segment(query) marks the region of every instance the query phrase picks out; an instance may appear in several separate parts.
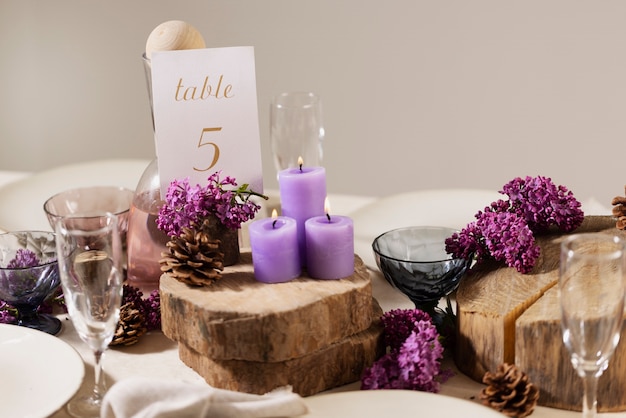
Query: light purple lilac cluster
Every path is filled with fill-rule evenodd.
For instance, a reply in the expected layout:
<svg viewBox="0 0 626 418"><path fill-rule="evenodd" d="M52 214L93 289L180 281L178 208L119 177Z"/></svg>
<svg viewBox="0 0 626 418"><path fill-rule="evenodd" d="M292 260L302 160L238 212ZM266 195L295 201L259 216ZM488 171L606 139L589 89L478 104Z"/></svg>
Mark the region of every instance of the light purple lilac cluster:
<svg viewBox="0 0 626 418"><path fill-rule="evenodd" d="M21 248L16 251L16 254L14 258L8 262L6 268L11 269L34 267L38 266L40 261L36 254L32 251L28 249Z"/></svg>
<svg viewBox="0 0 626 418"><path fill-rule="evenodd" d="M204 187L198 185L191 187L188 177L181 181L175 180L171 182L166 194L165 203L161 208L157 220L157 227L171 237L179 236L184 228L190 228L193 224L200 225L204 219L211 215L215 215L226 227L233 229L239 229L242 223L253 218L261 207L251 200L252 195L267 199L267 197L248 189L249 185L245 184L234 189L225 189L226 186L237 187L235 179L229 176L220 179L221 170L208 177L208 184Z"/></svg>
<svg viewBox="0 0 626 418"><path fill-rule="evenodd" d="M416 390L437 393L440 389L440 384L450 377L450 373L441 371L440 362L443 356L443 347L440 342L440 337L430 315L418 309L396 309L385 313L381 318L384 328L384 341L389 351L364 372L361 382L361 389L397 389Z"/></svg>
<svg viewBox="0 0 626 418"><path fill-rule="evenodd" d="M124 283L123 292L122 305L133 302L135 307L141 311L144 316L145 321L145 325L148 330L161 330L160 300L160 295L158 289L153 290L148 297L143 298L143 292L138 288Z"/></svg>
<svg viewBox="0 0 626 418"><path fill-rule="evenodd" d="M446 251L456 257L474 257L478 263L489 259L500 261L522 273L529 273L533 268L540 254L540 249L535 240L535 234L544 232L553 226L564 232L572 232L583 222L584 216L580 203L566 187L553 185L551 178L539 177L516 178L503 186L501 193L507 195L509 200L498 200L475 215L476 220L457 233L446 239Z"/></svg>

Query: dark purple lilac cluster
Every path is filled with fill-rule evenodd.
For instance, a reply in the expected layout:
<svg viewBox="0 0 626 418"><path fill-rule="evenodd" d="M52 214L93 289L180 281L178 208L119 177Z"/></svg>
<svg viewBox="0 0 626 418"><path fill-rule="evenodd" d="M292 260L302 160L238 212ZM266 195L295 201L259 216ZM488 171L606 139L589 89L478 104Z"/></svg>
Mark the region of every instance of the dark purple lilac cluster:
<svg viewBox="0 0 626 418"><path fill-rule="evenodd" d="M565 186L556 186L549 178L538 176L536 177L516 178L504 186L501 192L509 197L510 210L517 213L524 218L533 232L538 233L546 231L553 225L563 232L571 232L581 224L585 216L581 208L581 204Z"/></svg>
<svg viewBox="0 0 626 418"><path fill-rule="evenodd" d="M507 195L509 200L498 200L475 215L476 221L469 224L458 233L454 234L446 240L446 251L456 257L474 257L477 262L493 259L500 261L522 273L529 273L533 268L541 250L535 241L535 234L544 232L553 226L564 232L571 232L581 224L584 218L580 203L566 187L554 185L550 178L539 176L537 177L515 178L504 186L500 193Z"/></svg>
<svg viewBox="0 0 626 418"><path fill-rule="evenodd" d="M384 328L384 339L388 352L363 373L361 384L361 389L400 389L426 391L435 393L439 392L440 384L448 378L450 374L441 370L440 361L443 356L443 347L440 342L440 337L435 326L427 313L417 309L397 309L385 313L381 318Z"/></svg>
<svg viewBox="0 0 626 418"><path fill-rule="evenodd" d="M233 229L239 229L242 223L253 218L261 207L249 198L255 196L267 199L267 197L250 190L248 183L238 187L234 178L227 176L223 179L220 179L221 170L208 177L208 184L204 187L198 185L191 187L188 177L181 181L175 180L171 182L166 194L165 203L161 208L157 220L157 227L170 236L179 236L184 228L188 228L195 224L198 225L209 216L214 215L227 227ZM237 187L233 189L224 189L227 186Z"/></svg>
<svg viewBox="0 0 626 418"><path fill-rule="evenodd" d="M160 300L160 295L158 289L153 290L148 297L144 298L143 293L139 288L127 284L123 284L123 290L122 305L129 303L134 303L135 307L142 312L145 320L145 325L148 330L161 330Z"/></svg>

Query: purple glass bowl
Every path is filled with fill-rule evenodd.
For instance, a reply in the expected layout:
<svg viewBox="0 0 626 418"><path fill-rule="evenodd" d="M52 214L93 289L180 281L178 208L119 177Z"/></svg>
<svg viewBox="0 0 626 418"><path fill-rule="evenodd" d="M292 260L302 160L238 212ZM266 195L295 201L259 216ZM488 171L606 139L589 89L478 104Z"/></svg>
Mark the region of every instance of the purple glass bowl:
<svg viewBox="0 0 626 418"><path fill-rule="evenodd" d="M60 282L55 243L55 234L51 232L39 231L19 231L0 234L0 299L15 307L18 313L18 325L36 329L55 335L61 328L61 322L54 316L38 313L38 309L45 299L56 290ZM29 267L15 267L15 260L19 250L28 250L33 253L36 258L36 265Z"/></svg>

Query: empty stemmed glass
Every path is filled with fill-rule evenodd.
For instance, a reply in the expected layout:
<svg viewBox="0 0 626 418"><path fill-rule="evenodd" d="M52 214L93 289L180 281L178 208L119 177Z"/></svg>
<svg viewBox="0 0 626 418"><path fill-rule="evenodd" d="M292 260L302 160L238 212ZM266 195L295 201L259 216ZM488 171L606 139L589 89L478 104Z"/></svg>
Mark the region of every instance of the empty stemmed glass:
<svg viewBox="0 0 626 418"><path fill-rule="evenodd" d="M606 369L620 338L624 312L626 257L625 241L616 236L603 233L586 233L569 236L561 243L559 287L563 341L570 353L573 366L579 376L583 379L584 391L582 407L582 417L587 418L595 417L597 409L597 385L598 379Z"/></svg>
<svg viewBox="0 0 626 418"><path fill-rule="evenodd" d="M103 355L112 339L118 322L122 295L123 274L122 267L122 248L117 216L110 213L102 214L100 224L92 229L88 229L73 216L62 217L55 222L56 242L61 282L69 315L81 339L93 350L95 361L95 382L93 390L90 395L73 399L68 405L68 412L75 417L99 417L101 402L106 390L101 361Z"/></svg>

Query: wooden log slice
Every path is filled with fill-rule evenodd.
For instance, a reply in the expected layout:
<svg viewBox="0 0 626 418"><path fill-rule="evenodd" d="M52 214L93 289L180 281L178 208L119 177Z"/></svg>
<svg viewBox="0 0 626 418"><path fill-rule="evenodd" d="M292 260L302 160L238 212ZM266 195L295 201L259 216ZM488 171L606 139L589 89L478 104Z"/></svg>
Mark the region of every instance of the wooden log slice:
<svg viewBox="0 0 626 418"><path fill-rule="evenodd" d="M563 344L560 320L560 309L557 285L546 292L543 296L518 318L516 325L515 363L528 374L530 381L539 388L540 396L538 404L561 409L582 410L583 383L575 371L570 360L570 354ZM626 411L626 342L625 325L622 329L622 337L608 366L598 381L598 410L604 412Z"/></svg>
<svg viewBox="0 0 626 418"><path fill-rule="evenodd" d="M454 355L457 368L475 380L481 381L485 371L494 371L503 362L516 363L516 321L524 312L541 299L548 290L558 283L559 246L564 234L557 233L537 236L537 241L541 248L541 254L532 272L528 274L521 274L512 268L504 267L500 264L486 264L467 275L462 281L456 293L457 309L457 344ZM575 232L616 231L614 218L610 217L587 216L583 223ZM535 358L544 353L538 350L536 340L530 339L524 341L530 351L535 349ZM562 345L559 330L553 344ZM527 364L517 364L523 371ZM543 321L538 319L536 326Z"/></svg>
<svg viewBox="0 0 626 418"><path fill-rule="evenodd" d="M339 386L360 380L363 371L384 353L385 348L382 337L383 328L380 318L383 311L374 299L374 313L376 318L366 330L345 338L319 350L294 359L277 362L260 362L240 360L216 360L199 353L183 343L179 343L179 355L182 361L203 377L207 383L215 387L241 392L263 394L281 386L291 385L294 391L302 396L309 396Z"/></svg>
<svg viewBox="0 0 626 418"><path fill-rule="evenodd" d="M250 253L242 253L240 264L225 268L221 279L211 287L197 288L188 286L167 275L161 276L160 285L162 328L166 336L187 346L203 356L221 360L242 360L264 362L277 362L301 357L319 350L369 328L373 320L371 281L366 267L359 257L355 255L355 270L352 276L338 280L315 280L305 276L286 283L268 284L255 281Z"/></svg>

